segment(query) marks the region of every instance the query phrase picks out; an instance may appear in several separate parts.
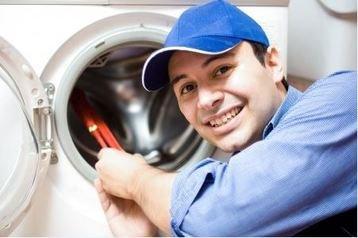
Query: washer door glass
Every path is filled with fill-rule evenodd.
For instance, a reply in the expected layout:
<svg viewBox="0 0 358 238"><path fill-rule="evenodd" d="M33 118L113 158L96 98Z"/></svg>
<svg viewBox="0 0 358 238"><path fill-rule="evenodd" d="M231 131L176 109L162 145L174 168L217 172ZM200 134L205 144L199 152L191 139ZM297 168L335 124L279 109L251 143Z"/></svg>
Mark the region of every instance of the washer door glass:
<svg viewBox="0 0 358 238"><path fill-rule="evenodd" d="M18 52L6 42L0 38L0 108L1 112L0 123L0 236L8 235L13 229L30 202L43 167L42 165L43 161L40 157L39 148L32 121L35 114L31 113L37 110L28 106L32 103L28 96L39 94L39 88L32 86L40 83L39 79L33 77L30 79L25 74L34 76L31 68L24 61L22 57L18 57ZM32 89L30 90L25 80L32 81L31 82ZM36 84L33 80L37 80Z"/></svg>

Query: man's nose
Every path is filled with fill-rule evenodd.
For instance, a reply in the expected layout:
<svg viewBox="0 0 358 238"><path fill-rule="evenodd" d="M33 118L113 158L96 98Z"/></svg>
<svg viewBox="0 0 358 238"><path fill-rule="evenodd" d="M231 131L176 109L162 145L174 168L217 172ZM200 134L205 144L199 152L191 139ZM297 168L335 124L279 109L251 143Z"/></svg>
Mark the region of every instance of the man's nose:
<svg viewBox="0 0 358 238"><path fill-rule="evenodd" d="M216 107L217 106L223 101L224 97L224 93L218 90L203 89L199 89L198 92L198 107L199 109L210 110Z"/></svg>

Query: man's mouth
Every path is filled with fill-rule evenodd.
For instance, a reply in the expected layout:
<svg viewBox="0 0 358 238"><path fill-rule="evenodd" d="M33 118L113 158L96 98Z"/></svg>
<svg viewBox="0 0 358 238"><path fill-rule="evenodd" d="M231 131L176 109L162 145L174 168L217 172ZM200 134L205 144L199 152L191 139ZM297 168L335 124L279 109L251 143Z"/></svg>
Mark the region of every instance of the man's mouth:
<svg viewBox="0 0 358 238"><path fill-rule="evenodd" d="M242 109L242 107L236 107L234 108L220 117L212 120L210 120L209 124L213 127L218 127L222 126L226 124L230 121L240 113Z"/></svg>

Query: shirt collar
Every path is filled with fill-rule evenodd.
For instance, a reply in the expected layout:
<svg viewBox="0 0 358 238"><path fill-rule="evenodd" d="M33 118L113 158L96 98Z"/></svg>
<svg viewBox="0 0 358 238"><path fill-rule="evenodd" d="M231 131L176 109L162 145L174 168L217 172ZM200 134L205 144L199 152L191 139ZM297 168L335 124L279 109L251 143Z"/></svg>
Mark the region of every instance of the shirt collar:
<svg viewBox="0 0 358 238"><path fill-rule="evenodd" d="M297 101L301 96L303 92L298 91L298 90L291 86L290 86L283 102L278 109L270 121L263 130L262 139L266 138L275 127L277 126L284 115Z"/></svg>

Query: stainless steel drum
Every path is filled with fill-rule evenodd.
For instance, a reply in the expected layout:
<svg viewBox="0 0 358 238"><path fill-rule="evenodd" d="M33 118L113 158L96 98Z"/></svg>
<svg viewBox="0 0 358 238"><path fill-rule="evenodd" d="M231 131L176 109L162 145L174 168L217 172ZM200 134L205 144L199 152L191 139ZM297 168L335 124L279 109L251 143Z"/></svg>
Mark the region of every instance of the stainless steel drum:
<svg viewBox="0 0 358 238"><path fill-rule="evenodd" d="M98 114L102 117L125 150L131 153L138 153L143 154L148 163L169 170L177 169L188 161L201 144L202 140L181 114L173 90L169 86L155 93L145 91L141 84L141 71L145 60L154 49L149 47L134 47L120 47L105 53L92 62L79 78L75 86L85 91L88 99ZM72 137L79 152L92 167L97 161L96 155L100 148L98 144L91 136L71 107L68 111L68 122Z"/></svg>

